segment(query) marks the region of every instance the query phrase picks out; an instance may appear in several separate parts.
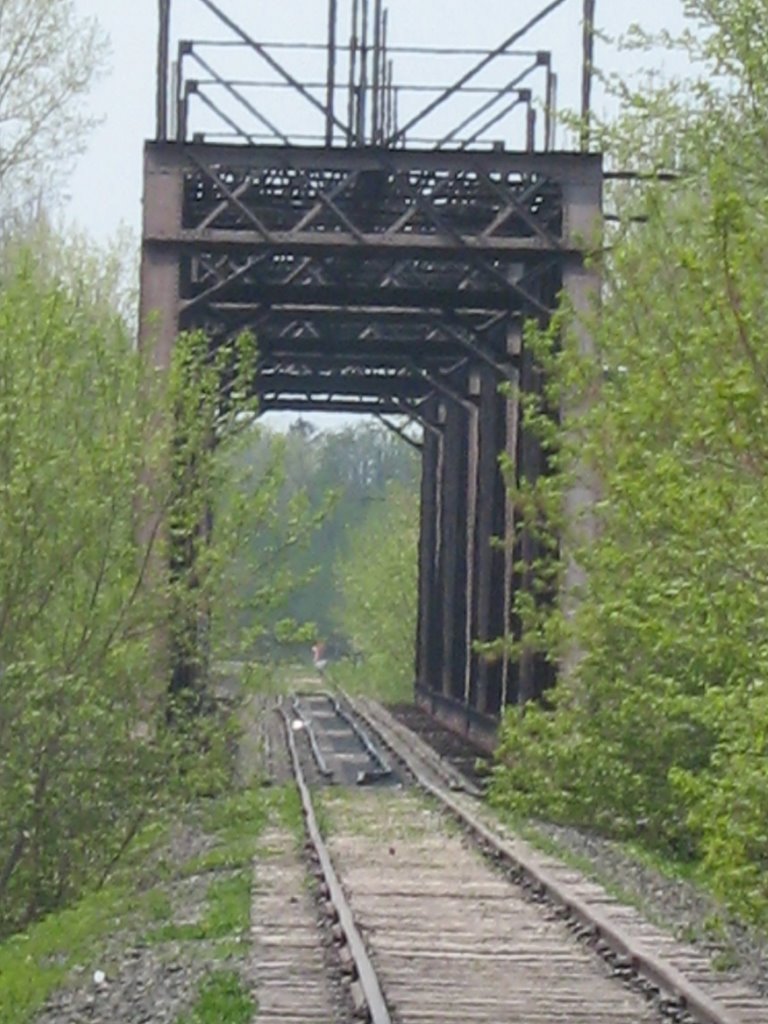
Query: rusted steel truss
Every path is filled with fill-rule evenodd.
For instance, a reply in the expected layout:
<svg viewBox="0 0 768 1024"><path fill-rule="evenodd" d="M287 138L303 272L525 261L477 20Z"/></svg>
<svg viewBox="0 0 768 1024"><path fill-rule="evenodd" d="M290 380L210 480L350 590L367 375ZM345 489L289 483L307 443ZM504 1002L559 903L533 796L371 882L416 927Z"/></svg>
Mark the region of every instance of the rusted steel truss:
<svg viewBox="0 0 768 1024"><path fill-rule="evenodd" d="M185 0L184 8L171 0L160 0L158 67L157 140L298 144L394 148L425 145L436 149L507 146L514 134L520 141L515 148L552 150L554 145L557 110L558 75L550 50L525 48L531 32L566 11L576 27L579 12L584 24L582 110L588 122L594 33L595 0L529 0L516 14L517 24L500 32L500 43L490 48L420 46L395 44L395 25L384 0L327 0L327 36L321 41L271 41L260 34L269 31L269 10L237 0ZM208 38L189 38L182 30L195 17L209 28ZM456 76L456 59L464 58L466 69Z"/></svg>
<svg viewBox="0 0 768 1024"><path fill-rule="evenodd" d="M531 655L489 662L477 653L476 642L520 633L513 612L515 591L529 587L536 546L522 531L499 468L499 456L506 452L518 480L534 480L545 468L541 452L522 422L521 396L543 384L522 330L527 319L545 324L563 290L577 308L585 306L597 286L594 271L585 267L584 246L597 237L601 216L602 168L600 156L470 146L414 147L405 128L395 130L383 86L385 23L382 4L353 0L358 19L371 14L380 19L378 68L351 43L344 73L329 59L326 98L320 100L327 137L318 145L297 145L281 134L278 143L257 144L249 134L226 144L180 136L146 144L141 328L142 344L166 367L179 330L203 330L212 351L245 330L255 333L260 361L251 385L263 410L363 412L385 419L405 417L421 427L422 487L416 692L442 717L465 728L494 719L506 703L528 699L549 683L550 669ZM342 105L334 91L347 76L377 113L361 114L361 98ZM475 81L472 68L453 89L427 102L424 119ZM508 53L518 34L480 58L474 69ZM249 36L247 46L263 59L270 49ZM568 507L577 510L590 500L586 492L573 495ZM544 19L559 3L535 11L533 21ZM480 117L498 109L484 97ZM168 34L162 30L160 80ZM299 95L309 103L310 87L299 83ZM224 0L198 0L212 11ZM338 11L332 2L329 11L331 33ZM171 130L159 103L159 123ZM227 381L222 380L222 404L227 401Z"/></svg>

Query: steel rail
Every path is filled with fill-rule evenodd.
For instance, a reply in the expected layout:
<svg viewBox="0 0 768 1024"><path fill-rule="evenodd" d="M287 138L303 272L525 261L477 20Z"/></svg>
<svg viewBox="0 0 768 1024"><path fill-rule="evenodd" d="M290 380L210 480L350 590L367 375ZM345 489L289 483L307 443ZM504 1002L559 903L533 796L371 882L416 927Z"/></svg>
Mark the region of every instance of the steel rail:
<svg viewBox="0 0 768 1024"><path fill-rule="evenodd" d="M627 959L638 974L659 988L663 994L676 1000L702 1024L747 1024L741 1014L708 995L680 971L644 948L623 928L617 925L599 908L588 904L567 885L553 877L551 873L501 836L474 812L462 804L449 792L426 776L419 756L382 722L361 707L359 702L345 695L345 700L406 766L420 787L445 807L498 856L527 878L556 904L562 906L616 954Z"/></svg>
<svg viewBox="0 0 768 1024"><path fill-rule="evenodd" d="M339 924L343 931L356 969L358 978L369 1012L372 1024L392 1024L391 1017L376 973L331 860L329 852L320 832L310 792L303 774L292 728L285 709L281 707L294 774L301 799L307 832L317 856L330 897L338 916Z"/></svg>
<svg viewBox="0 0 768 1024"><path fill-rule="evenodd" d="M324 694L331 702L337 715L349 725L371 758L379 767L375 773L367 773L378 778L384 778L392 774L392 768L376 746L368 733L360 725L341 705L337 698L331 694Z"/></svg>
<svg viewBox="0 0 768 1024"><path fill-rule="evenodd" d="M321 698L328 702L337 718L347 724L367 754L377 767L373 770L363 772L363 781L379 781L392 775L392 769L369 735L351 715L342 706L333 693L323 690L319 690L311 693L298 693L293 696L292 706L296 714L300 717L308 732L314 753L317 748L316 760L319 754L319 747L311 720L311 712L305 714L301 707L302 698L308 699ZM327 775L333 776L332 770L328 770ZM323 765L326 759L321 754Z"/></svg>
<svg viewBox="0 0 768 1024"><path fill-rule="evenodd" d="M327 778L333 777L333 771L328 766L324 756L320 749L314 729L311 723L302 711L299 705L299 698L295 697L292 702L293 712L302 724L307 735L314 758L322 775Z"/></svg>

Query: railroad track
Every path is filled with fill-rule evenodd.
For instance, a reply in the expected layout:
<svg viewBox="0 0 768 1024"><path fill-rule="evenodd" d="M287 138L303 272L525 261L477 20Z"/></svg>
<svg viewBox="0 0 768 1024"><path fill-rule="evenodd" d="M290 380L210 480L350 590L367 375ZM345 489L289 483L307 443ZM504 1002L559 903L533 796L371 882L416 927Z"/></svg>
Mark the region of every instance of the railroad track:
<svg viewBox="0 0 768 1024"><path fill-rule="evenodd" d="M382 1024L640 1024L665 1021L707 1024L766 1024L765 1002L723 984L715 993L690 961L688 975L650 931L640 936L619 922L603 893L575 880L572 872L498 832L470 784L374 702L338 700L324 693L297 696L283 711L293 766L302 800L309 842L322 879L320 886L338 953L339 971L352 981L348 1007L310 1006L313 989L300 985L304 1009L256 1020L343 1021L349 1013ZM302 951L311 943L305 929Z"/></svg>

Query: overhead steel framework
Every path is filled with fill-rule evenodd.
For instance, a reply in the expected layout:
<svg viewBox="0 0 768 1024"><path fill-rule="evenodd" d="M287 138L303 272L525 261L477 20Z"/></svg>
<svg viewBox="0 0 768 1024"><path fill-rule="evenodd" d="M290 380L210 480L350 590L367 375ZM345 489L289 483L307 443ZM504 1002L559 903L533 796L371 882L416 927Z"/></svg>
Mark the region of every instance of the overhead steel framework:
<svg viewBox="0 0 768 1024"><path fill-rule="evenodd" d="M147 144L142 281L142 342L165 367L180 329L203 329L213 350L245 329L257 337L260 359L253 386L264 409L364 412L386 419L405 416L424 428L416 692L431 709L464 730L490 726L506 704L534 697L550 681L552 669L532 656L489 663L475 652L475 642L516 634L512 600L536 554L532 540L521 534L501 476L499 455L507 453L520 479L534 479L546 468L535 440L522 428L521 396L543 384L522 330L527 319L545 323L564 289L576 306L585 306L596 287L594 271L585 267L584 249L600 232L603 168L597 154L553 152L557 76L549 51L516 49L569 0L521 4L528 12L497 46L485 51L394 46L391 20L382 0L329 0L326 40L318 44L263 42L252 4L221 0L187 0L185 13L198 6L215 38L176 38L170 0L160 0L157 139ZM416 53L420 58L466 60L468 69L446 84L435 73L424 82L399 81L398 62ZM584 114L588 114L593 0L584 0L585 32ZM590 500L586 490L569 498L574 509ZM582 1L570 0L576 25Z"/></svg>

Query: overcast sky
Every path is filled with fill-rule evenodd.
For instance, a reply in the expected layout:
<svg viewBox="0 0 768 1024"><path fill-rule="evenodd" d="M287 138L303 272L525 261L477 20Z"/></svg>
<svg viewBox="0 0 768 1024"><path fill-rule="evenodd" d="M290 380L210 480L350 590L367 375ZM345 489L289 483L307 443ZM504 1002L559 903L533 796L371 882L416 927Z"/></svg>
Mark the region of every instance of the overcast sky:
<svg viewBox="0 0 768 1024"><path fill-rule="evenodd" d="M92 109L103 118L71 180L69 214L100 240L109 237L122 222L139 231L140 221L142 141L154 132L154 113L157 0L75 0L81 14L96 15L112 39L111 72L93 91ZM521 24L546 5L543 0L389 0L393 44L424 44L446 46L493 46L504 40ZM327 0L281 0L280 4L263 0L218 0L230 12L259 39L323 41L325 31ZM560 76L560 105L577 106L580 51L580 13L583 0L566 0L562 8L525 41L533 49L552 49ZM652 30L666 28L674 32L684 24L681 0L597 0L599 26L614 37L635 21ZM177 28L184 38L211 35L211 24L199 0L175 0ZM598 45L597 61L603 69L622 70L632 68L640 58L645 66L657 65L664 74L677 69L663 53L635 57L617 54L606 45ZM298 77L317 75L317 65L301 55L292 58L291 68ZM458 75L468 65L453 65ZM339 0L344 8L350 0Z"/></svg>

